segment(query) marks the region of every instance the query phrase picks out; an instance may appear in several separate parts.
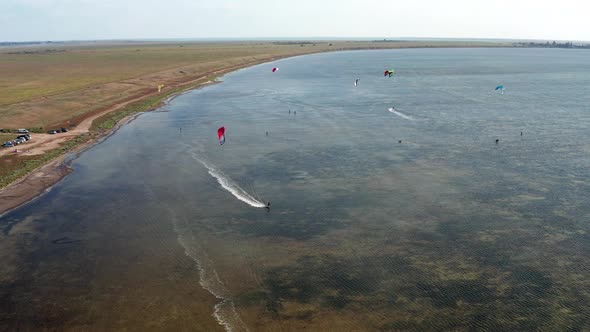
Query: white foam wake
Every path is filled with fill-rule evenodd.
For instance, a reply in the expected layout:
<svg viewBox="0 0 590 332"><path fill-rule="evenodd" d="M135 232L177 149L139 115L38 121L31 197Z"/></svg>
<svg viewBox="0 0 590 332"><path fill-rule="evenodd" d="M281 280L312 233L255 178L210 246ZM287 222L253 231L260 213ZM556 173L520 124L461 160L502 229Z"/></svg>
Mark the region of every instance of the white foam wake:
<svg viewBox="0 0 590 332"><path fill-rule="evenodd" d="M405 119L414 121L414 118L408 115L402 113L398 111L393 108L389 108L388 110L392 113L393 113Z"/></svg>
<svg viewBox="0 0 590 332"><path fill-rule="evenodd" d="M253 207L262 208L266 207L266 205L256 199L242 188L230 178L217 169L212 165L199 158L195 157L195 159L208 169L208 173L215 178L222 187L228 191L238 199L244 202Z"/></svg>

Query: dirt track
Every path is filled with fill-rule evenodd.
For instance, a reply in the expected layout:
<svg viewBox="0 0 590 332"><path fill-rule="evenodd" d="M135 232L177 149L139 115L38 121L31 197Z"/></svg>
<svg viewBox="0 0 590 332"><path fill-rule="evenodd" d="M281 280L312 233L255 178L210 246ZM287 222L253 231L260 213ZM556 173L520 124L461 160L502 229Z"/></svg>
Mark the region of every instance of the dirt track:
<svg viewBox="0 0 590 332"><path fill-rule="evenodd" d="M51 134L31 134L31 140L19 146L15 147L20 155L35 155L44 153L47 151L57 148L60 144L85 133L88 133L94 120L100 117L123 107L133 102L138 101L146 97L157 94L157 92L142 95L136 98L120 103L116 104L101 112L92 115L86 118L82 121L74 128L65 133ZM1 150L0 151L0 156L15 153L13 148L6 148Z"/></svg>

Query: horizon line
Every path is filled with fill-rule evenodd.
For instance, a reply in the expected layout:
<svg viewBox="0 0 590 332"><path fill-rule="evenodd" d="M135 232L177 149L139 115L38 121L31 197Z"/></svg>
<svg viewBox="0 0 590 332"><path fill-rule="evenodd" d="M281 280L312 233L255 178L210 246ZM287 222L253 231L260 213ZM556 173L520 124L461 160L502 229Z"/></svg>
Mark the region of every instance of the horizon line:
<svg viewBox="0 0 590 332"><path fill-rule="evenodd" d="M558 39L517 38L497 38L485 37L481 38L459 37L385 37L381 36L369 37L331 37L313 36L311 37L196 37L192 38L182 37L178 38L172 37L128 38L83 39L31 40L10 40L0 41L0 44L10 44L8 43L21 44L31 43L40 44L60 43L105 42L156 42L169 41L178 42L183 41L187 42L196 41L271 41L275 40L280 41L284 41L288 40L293 41L478 41L501 42L512 42L535 41L549 42L551 41L585 43L590 43L590 41L582 40Z"/></svg>

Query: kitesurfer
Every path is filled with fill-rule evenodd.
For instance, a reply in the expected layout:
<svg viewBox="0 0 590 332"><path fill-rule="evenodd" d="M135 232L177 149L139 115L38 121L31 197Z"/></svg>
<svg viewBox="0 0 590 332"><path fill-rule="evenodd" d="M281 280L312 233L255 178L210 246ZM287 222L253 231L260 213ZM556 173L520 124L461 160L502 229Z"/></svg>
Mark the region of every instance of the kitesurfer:
<svg viewBox="0 0 590 332"><path fill-rule="evenodd" d="M267 212L270 211L270 201L266 203L268 204L264 207L267 209Z"/></svg>
<svg viewBox="0 0 590 332"><path fill-rule="evenodd" d="M496 139L495 142L497 145L499 143L499 139Z"/></svg>

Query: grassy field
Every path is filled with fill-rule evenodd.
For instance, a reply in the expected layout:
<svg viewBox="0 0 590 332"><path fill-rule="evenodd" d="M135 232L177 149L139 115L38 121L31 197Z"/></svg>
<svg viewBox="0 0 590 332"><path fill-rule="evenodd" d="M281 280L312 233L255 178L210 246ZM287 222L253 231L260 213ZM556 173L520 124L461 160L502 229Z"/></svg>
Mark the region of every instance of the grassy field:
<svg viewBox="0 0 590 332"><path fill-rule="evenodd" d="M115 82L169 69L198 64L213 64L233 58L239 58L263 54L280 52L282 48L274 49L262 47L224 44L158 45L139 45L100 48L102 47L75 49L65 48L63 52L35 53L24 53L14 52L1 54L0 67L0 106L28 100L33 98L55 94L111 82Z"/></svg>
<svg viewBox="0 0 590 332"><path fill-rule="evenodd" d="M19 134L13 133L0 133L0 142L4 142L6 141L15 139L18 135Z"/></svg>

